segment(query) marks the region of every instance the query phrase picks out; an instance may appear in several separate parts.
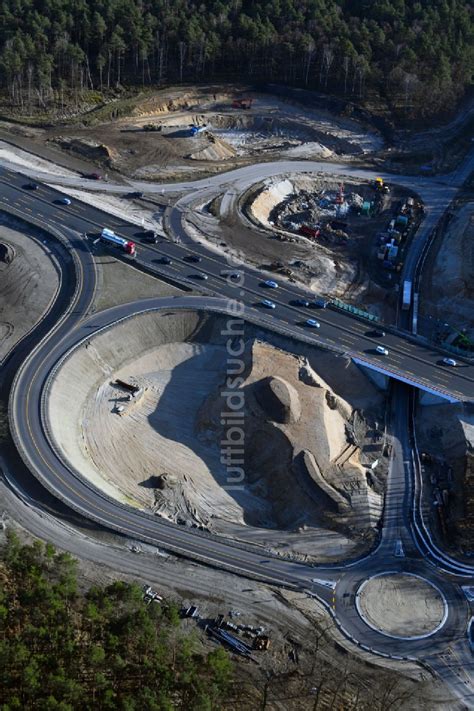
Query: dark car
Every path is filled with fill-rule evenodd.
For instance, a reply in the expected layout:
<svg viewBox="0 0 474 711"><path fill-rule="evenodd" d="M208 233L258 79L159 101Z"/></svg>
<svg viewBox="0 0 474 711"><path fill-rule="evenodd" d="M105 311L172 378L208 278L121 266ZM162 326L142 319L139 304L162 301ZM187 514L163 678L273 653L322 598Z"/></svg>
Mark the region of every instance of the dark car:
<svg viewBox="0 0 474 711"><path fill-rule="evenodd" d="M192 279L207 280L208 280L208 275L207 275L203 273L198 273L190 275Z"/></svg>
<svg viewBox="0 0 474 711"><path fill-rule="evenodd" d="M37 190L39 186L35 183L31 182L23 186L25 188L23 189L33 190Z"/></svg>
<svg viewBox="0 0 474 711"><path fill-rule="evenodd" d="M329 305L329 301L326 299L322 298L318 298L316 299L309 304L313 308L325 308Z"/></svg>
<svg viewBox="0 0 474 711"><path fill-rule="evenodd" d="M102 175L96 172L91 172L93 173L87 173L83 174L83 177L88 179L95 180L102 180Z"/></svg>
<svg viewBox="0 0 474 711"><path fill-rule="evenodd" d="M127 194L127 197L130 198L134 198L138 199L143 198L144 194L145 193L138 191L134 191L136 192L131 192Z"/></svg>
<svg viewBox="0 0 474 711"><path fill-rule="evenodd" d="M309 303L307 300L300 298L291 301L291 305L305 308L309 307Z"/></svg>
<svg viewBox="0 0 474 711"><path fill-rule="evenodd" d="M172 260L168 257L166 256L164 256L157 260L156 260L158 264L168 265L172 264Z"/></svg>
<svg viewBox="0 0 474 711"><path fill-rule="evenodd" d="M187 255L183 257L184 261L190 262L193 263L198 263L200 262L202 258L201 257L197 255L191 254L192 255Z"/></svg>
<svg viewBox="0 0 474 711"><path fill-rule="evenodd" d="M158 237L157 233L153 230L146 230L142 232L142 237L145 242L150 243L157 243L158 241Z"/></svg>

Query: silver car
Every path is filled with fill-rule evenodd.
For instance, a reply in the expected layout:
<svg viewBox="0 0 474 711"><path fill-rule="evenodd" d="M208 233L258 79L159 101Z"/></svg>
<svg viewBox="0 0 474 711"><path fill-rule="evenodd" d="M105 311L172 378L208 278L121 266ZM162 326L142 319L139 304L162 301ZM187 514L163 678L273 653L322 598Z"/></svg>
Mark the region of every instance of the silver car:
<svg viewBox="0 0 474 711"><path fill-rule="evenodd" d="M448 366L455 367L457 366L457 362L452 358L447 357L443 358L443 364Z"/></svg>

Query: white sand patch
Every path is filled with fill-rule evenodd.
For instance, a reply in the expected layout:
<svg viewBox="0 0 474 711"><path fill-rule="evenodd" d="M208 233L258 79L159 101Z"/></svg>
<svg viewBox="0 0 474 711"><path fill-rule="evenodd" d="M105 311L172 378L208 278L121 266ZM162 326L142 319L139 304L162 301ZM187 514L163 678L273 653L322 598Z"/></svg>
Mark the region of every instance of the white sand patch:
<svg viewBox="0 0 474 711"><path fill-rule="evenodd" d="M162 220L162 211L154 211L144 208L130 200L102 193L91 193L81 190L70 188L66 186L51 185L57 190L66 194L71 197L110 213L115 216L141 226L145 229L153 229L164 236Z"/></svg>
<svg viewBox="0 0 474 711"><path fill-rule="evenodd" d="M335 153L321 143L315 142L307 142L301 145L292 147L283 152L283 155L288 157L309 158L329 158L334 157Z"/></svg>
<svg viewBox="0 0 474 711"><path fill-rule="evenodd" d="M271 227L269 220L269 216L272 210L281 202L289 197L294 191L293 183L288 179L275 181L270 179L265 182L265 187L258 195L252 204L250 209L253 215L266 227Z"/></svg>
<svg viewBox="0 0 474 711"><path fill-rule="evenodd" d="M19 148L10 145L0 140L0 162L3 164L9 164L18 167L25 167L37 170L54 175L66 177L77 177L78 173L67 169L32 154Z"/></svg>

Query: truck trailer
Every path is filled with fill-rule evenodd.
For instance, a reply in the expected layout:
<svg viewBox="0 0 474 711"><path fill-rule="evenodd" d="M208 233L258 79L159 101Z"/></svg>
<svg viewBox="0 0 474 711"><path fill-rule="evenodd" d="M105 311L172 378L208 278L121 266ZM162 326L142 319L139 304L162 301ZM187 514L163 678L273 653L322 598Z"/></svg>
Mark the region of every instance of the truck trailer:
<svg viewBox="0 0 474 711"><path fill-rule="evenodd" d="M412 291L412 282L407 280L403 281L402 310L407 310L411 307Z"/></svg>
<svg viewBox="0 0 474 711"><path fill-rule="evenodd" d="M120 249L132 257L136 256L136 246L134 242L125 239L116 235L113 231L108 228L103 228L100 236L100 240L113 247Z"/></svg>

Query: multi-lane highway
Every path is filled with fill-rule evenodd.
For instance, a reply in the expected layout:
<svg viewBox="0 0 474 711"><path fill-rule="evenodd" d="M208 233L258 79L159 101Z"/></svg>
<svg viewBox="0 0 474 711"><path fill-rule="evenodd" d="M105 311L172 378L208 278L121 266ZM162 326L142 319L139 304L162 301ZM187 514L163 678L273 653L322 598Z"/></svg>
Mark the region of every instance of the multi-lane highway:
<svg viewBox="0 0 474 711"><path fill-rule="evenodd" d="M423 531L417 529L415 512L416 464L409 434L410 405L407 385L397 384L392 419L393 451L380 540L376 549L363 559L339 565L316 568L266 554L264 563L258 551L227 540L173 525L148 514L117 503L84 480L59 449L49 433L45 402L48 380L56 363L69 351L99 328L106 328L143 310L166 308L228 311L230 301L242 303L242 317L266 328L334 350L403 380L455 400L474 401L474 367L467 363L451 369L441 364L444 354L393 328L381 340L389 352L385 357L374 352L382 337L373 335L374 326L335 309L304 309L293 302L309 295L289 282L281 282L277 290L262 287L262 275L242 264L229 266L225 258L190 240L183 215L196 201L215 193L216 186L212 179L182 187L194 191L176 202L168 216L170 234L180 238L180 243L164 239L157 245L138 244L140 264L178 282L202 286L203 296L148 300L121 306L86 318L96 286L92 254L94 237L104 225L122 235L136 239L137 227L76 200L68 207L55 203L59 196L54 189L42 183L34 192L23 187L29 180L11 170L0 170L0 206L28 220L39 220L46 230L53 227L69 245L75 257L74 268L77 287L72 302L63 305L63 316L24 360L17 374L10 400L10 419L15 442L26 464L49 491L85 517L128 536L243 575L312 592L324 602L345 635L355 643L378 654L423 660L449 682L453 691L469 705L474 689L465 631L470 610L459 586L470 582L472 570L446 558L440 561ZM436 633L412 640L395 640L366 625L354 604L361 584L372 576L387 570L416 573L438 587L447 603L446 619ZM432 204L431 215L424 229L430 230L453 194L447 186L415 185ZM245 171L232 179L219 177L225 192L232 184L235 196L249 180L262 179L262 172ZM322 324L316 333L305 325L306 318L316 318ZM265 311L260 304L262 298L270 298L277 308ZM192 265L185 260L191 254L199 255L201 262ZM225 274L230 270L241 273L239 279L231 280ZM279 172L273 164L267 164L264 171ZM159 189L177 192L176 184ZM196 272L207 276L207 280L195 280ZM164 255L173 263L159 264ZM461 660L462 672L452 660ZM61 266L69 274L71 264Z"/></svg>
<svg viewBox="0 0 474 711"><path fill-rule="evenodd" d="M271 290L262 286L262 274L246 266L239 265L240 278L234 282L226 277L230 267L226 258L188 239L182 220L183 210L178 206L169 217L170 228L181 240L179 244L163 239L159 245L139 244L137 261L149 268L181 282L192 283L195 288L204 287L210 293L241 301L260 319L295 336L340 352L386 374L453 400L474 401L474 366L466 362L453 369L443 364L443 358L447 355L411 337L405 332L390 329L382 340L388 355L377 354L376 349L382 342L380 337L374 336L374 326L347 313L333 309L304 309L294 303L301 298L311 299L311 294L295 285L280 279L279 289ZM103 226L111 227L120 235L140 241L140 230L136 227L87 204L75 200L71 206L61 206L56 201L62 196L44 184L34 191L23 188L27 182L23 176L3 171L1 202L6 206L10 205L28 215L51 221L60 228L67 228L89 234L91 244ZM322 324L316 335L304 323L309 318L315 318ZM277 309L265 314L261 302L265 297L275 303ZM202 259L198 265L185 261L190 254L197 254ZM159 264L164 255L173 261L170 265ZM207 277L206 281L195 279L196 272Z"/></svg>

